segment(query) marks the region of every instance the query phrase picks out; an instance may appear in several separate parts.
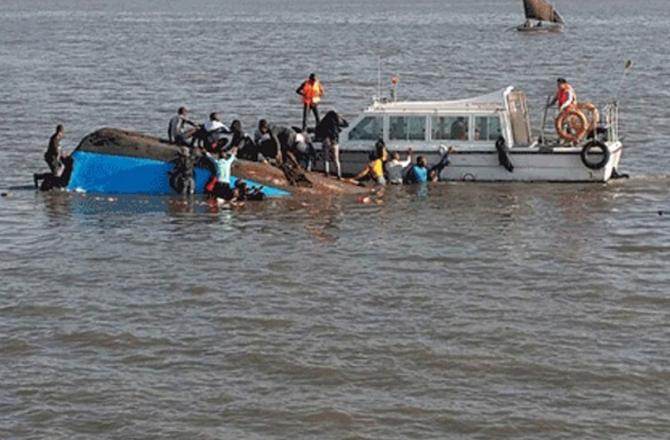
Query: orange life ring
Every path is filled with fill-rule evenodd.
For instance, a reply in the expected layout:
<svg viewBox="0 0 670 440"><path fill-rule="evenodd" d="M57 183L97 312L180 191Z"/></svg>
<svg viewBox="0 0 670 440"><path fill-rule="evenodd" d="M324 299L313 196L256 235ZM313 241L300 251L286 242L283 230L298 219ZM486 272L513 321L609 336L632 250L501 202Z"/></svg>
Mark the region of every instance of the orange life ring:
<svg viewBox="0 0 670 440"><path fill-rule="evenodd" d="M586 116L589 123L587 130L588 133L590 133L597 128L600 121L600 115L598 110L596 106L590 102L581 102L577 104L577 109L582 112Z"/></svg>
<svg viewBox="0 0 670 440"><path fill-rule="evenodd" d="M574 106L570 106L561 112L555 120L555 127L559 137L570 142L579 142L585 135L589 126L589 123L585 115Z"/></svg>

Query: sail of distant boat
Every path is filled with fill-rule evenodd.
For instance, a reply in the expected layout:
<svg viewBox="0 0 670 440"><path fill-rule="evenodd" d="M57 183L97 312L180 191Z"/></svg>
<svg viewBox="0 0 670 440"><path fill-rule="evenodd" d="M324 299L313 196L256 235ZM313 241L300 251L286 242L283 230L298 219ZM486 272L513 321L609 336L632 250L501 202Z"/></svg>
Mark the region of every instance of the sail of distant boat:
<svg viewBox="0 0 670 440"><path fill-rule="evenodd" d="M524 7L526 19L531 19L564 25L565 23L564 19L552 5L545 0L524 0Z"/></svg>

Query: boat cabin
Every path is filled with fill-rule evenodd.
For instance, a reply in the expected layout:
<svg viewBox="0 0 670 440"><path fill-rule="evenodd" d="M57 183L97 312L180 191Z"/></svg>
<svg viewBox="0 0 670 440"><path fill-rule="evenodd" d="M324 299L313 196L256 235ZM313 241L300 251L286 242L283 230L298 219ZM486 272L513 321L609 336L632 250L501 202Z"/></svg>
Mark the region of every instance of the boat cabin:
<svg viewBox="0 0 670 440"><path fill-rule="evenodd" d="M380 102L376 101L354 120L341 136L341 150L369 150L371 145L379 139L383 139L390 150L436 151L441 147L453 145L461 151L470 149L493 148L496 140L502 136L510 147L519 146L526 146L530 144L530 124L526 96L523 91L510 87L501 91L470 99L451 101Z"/></svg>

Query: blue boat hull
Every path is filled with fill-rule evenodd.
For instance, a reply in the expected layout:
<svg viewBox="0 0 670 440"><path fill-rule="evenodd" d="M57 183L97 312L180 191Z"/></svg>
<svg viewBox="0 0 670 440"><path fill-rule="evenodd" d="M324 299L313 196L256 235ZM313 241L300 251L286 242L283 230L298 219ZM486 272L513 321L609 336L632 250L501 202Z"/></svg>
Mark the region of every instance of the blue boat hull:
<svg viewBox="0 0 670 440"><path fill-rule="evenodd" d="M72 156L74 160L73 168L67 190L97 193L132 194L174 194L174 190L169 185L169 173L175 166L169 162L155 159L108 154L86 151L75 151ZM195 168L196 193L203 193L205 185L211 176L210 171L202 168ZM291 195L287 192L276 188L264 186L263 191L267 197L279 197ZM256 182L245 179L249 187L263 186ZM232 176L230 184L235 185L236 178Z"/></svg>

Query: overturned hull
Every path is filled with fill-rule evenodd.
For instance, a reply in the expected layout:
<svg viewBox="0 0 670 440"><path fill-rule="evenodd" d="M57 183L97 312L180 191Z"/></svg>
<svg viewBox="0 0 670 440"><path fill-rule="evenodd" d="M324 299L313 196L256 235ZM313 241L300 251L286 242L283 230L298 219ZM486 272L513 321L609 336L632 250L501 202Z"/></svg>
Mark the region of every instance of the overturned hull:
<svg viewBox="0 0 670 440"><path fill-rule="evenodd" d="M158 138L134 132L110 128L103 128L86 136L72 154L73 161L72 172L67 186L68 190L99 193L132 194L175 194L174 189L170 185L170 173L175 167L174 162L179 155L181 147L164 142ZM282 197L294 194L341 194L362 192L360 188L346 183L334 181L312 173L307 174L311 183L310 187L296 187L291 185L282 171L269 165L238 160L233 164L231 184L235 183L236 179L244 179L250 187L262 187L262 192L268 197ZM195 193L204 193L205 186L215 172L211 162L203 156L197 163L195 170Z"/></svg>
<svg viewBox="0 0 670 440"><path fill-rule="evenodd" d="M174 161L179 157L180 147L163 142L157 138L134 132L105 128L87 135L72 154L73 167L67 189L75 191L126 194L170 194L175 192L170 185L170 173L174 168ZM212 169L204 157L195 170L195 193L203 193L206 184L212 176ZM263 191L267 197L287 196L288 192L267 186ZM252 186L260 186L259 182L247 182ZM230 180L234 185L235 179Z"/></svg>

